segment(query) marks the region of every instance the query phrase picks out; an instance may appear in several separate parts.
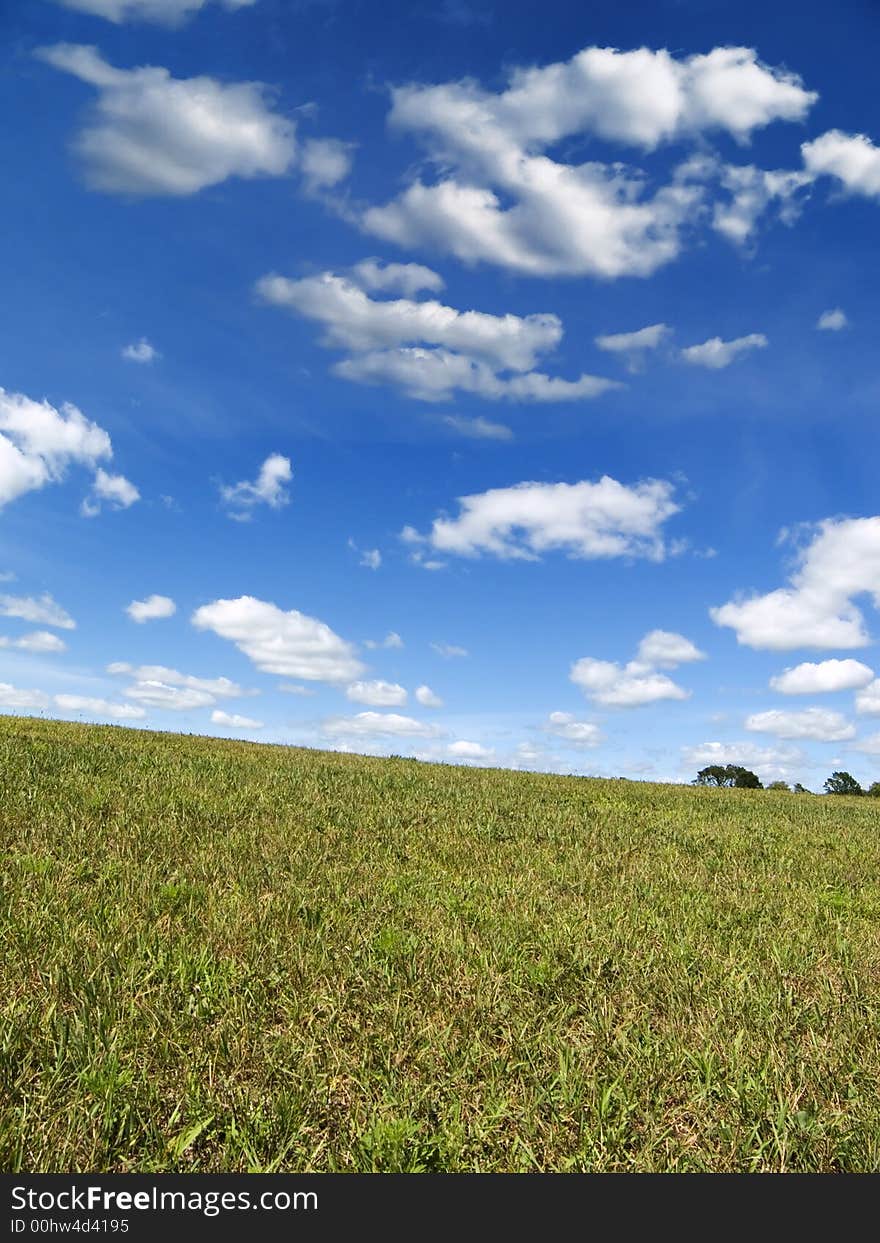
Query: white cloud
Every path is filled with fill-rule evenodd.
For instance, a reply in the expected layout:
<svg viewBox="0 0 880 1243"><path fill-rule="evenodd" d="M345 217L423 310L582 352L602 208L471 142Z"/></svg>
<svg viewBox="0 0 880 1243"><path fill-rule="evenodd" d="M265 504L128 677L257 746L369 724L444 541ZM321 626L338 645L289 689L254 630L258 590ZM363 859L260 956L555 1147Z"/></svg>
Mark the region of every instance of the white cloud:
<svg viewBox="0 0 880 1243"><path fill-rule="evenodd" d="M665 323L657 323L632 332L599 335L595 339L595 344L599 349L621 355L631 371L638 371L643 365L646 352L657 350L673 331Z"/></svg>
<svg viewBox="0 0 880 1243"><path fill-rule="evenodd" d="M141 498L139 491L128 479L121 475L112 475L98 467L93 482L91 492L82 502L81 512L84 517L96 517L101 511L102 502L106 502L114 509L127 509Z"/></svg>
<svg viewBox="0 0 880 1243"><path fill-rule="evenodd" d="M110 66L93 46L58 44L37 51L39 58L97 88L98 96L87 123L74 140L73 149L83 167L86 182L92 189L119 194L186 196L232 177L281 176L291 168L295 154L295 128L293 123L271 110L263 84L251 82L225 84L207 76L175 80L164 67L146 66L125 70Z"/></svg>
<svg viewBox="0 0 880 1243"><path fill-rule="evenodd" d="M704 660L706 655L682 634L661 630L653 630L644 636L639 645L637 656L638 660L652 666L660 668L674 668L681 664Z"/></svg>
<svg viewBox="0 0 880 1243"><path fill-rule="evenodd" d="M46 625L61 629L75 629L76 623L62 607L56 603L50 594L45 593L38 599L31 597L18 597L6 594L0 594L0 616L12 617L38 624Z"/></svg>
<svg viewBox="0 0 880 1243"><path fill-rule="evenodd" d="M436 552L472 557L485 553L505 559L538 560L543 553L560 550L575 558L644 557L656 561L664 560L666 549L661 529L663 523L681 508L672 500L673 486L665 481L648 480L629 487L607 476L594 483L585 480L574 484L528 482L459 498L460 512L457 518L435 518L429 535L421 536L410 526L401 535L408 542L426 541Z"/></svg>
<svg viewBox="0 0 880 1243"><path fill-rule="evenodd" d="M345 693L347 698L352 701L378 707L401 706L407 702L407 691L400 685L380 680L371 681L356 681L347 687Z"/></svg>
<svg viewBox="0 0 880 1243"><path fill-rule="evenodd" d="M127 662L113 662L107 666L107 672L113 675L123 675L133 678L138 682L161 683L167 686L185 688L207 694L215 698L236 698L256 695L257 691L244 688L237 683L225 677L213 678L202 678L182 673L175 669L160 665L147 665L133 666Z"/></svg>
<svg viewBox="0 0 880 1243"><path fill-rule="evenodd" d="M448 744L445 748L446 755L454 759L479 760L491 758L494 754L494 749L486 747L476 742L465 740L458 740Z"/></svg>
<svg viewBox="0 0 880 1243"><path fill-rule="evenodd" d="M330 718L322 723L322 732L328 737L351 736L396 736L435 737L441 732L437 727L400 714L366 711L349 718L341 717Z"/></svg>
<svg viewBox="0 0 880 1243"><path fill-rule="evenodd" d="M67 650L67 645L57 636L47 631L36 631L24 635L14 640L4 636L0 636L0 648L14 648L36 653L60 653Z"/></svg>
<svg viewBox="0 0 880 1243"><path fill-rule="evenodd" d="M880 149L864 134L847 134L839 130L831 130L813 140L802 144L801 151L805 166L813 176L827 175L836 178L850 193L872 198L880 198Z"/></svg>
<svg viewBox="0 0 880 1243"><path fill-rule="evenodd" d="M789 695L828 693L865 687L874 677L873 671L867 666L853 659L838 660L833 659L817 663L805 662L771 678L769 684L772 690Z"/></svg>
<svg viewBox="0 0 880 1243"><path fill-rule="evenodd" d="M786 225L793 225L800 214L802 203L800 192L810 186L813 179L810 174L798 171L765 170L750 166L725 165L720 170L720 185L731 194L727 201L716 203L713 210L713 228L734 244L745 245L753 238L759 220L768 209L775 206L778 218Z"/></svg>
<svg viewBox="0 0 880 1243"><path fill-rule="evenodd" d="M302 697L309 697L314 696L316 692L314 688L306 687L298 684L286 683L280 683L277 689L282 692Z"/></svg>
<svg viewBox="0 0 880 1243"><path fill-rule="evenodd" d="M743 766L754 772L765 782L778 779L790 781L799 779L808 760L802 751L794 747L763 748L751 742L722 743L715 741L682 748L683 763L689 769L699 770L706 766L731 764Z"/></svg>
<svg viewBox="0 0 880 1243"><path fill-rule="evenodd" d="M137 342L126 345L121 352L123 359L141 364L147 364L161 356L155 348L146 338L142 338Z"/></svg>
<svg viewBox="0 0 880 1243"><path fill-rule="evenodd" d="M366 211L362 223L368 231L406 246L431 245L451 252L466 262L486 261L535 275L647 275L680 253L682 228L700 212L704 190L679 177L649 198L643 178L619 165L564 164L546 154L563 140L583 135L651 150L664 142L689 140L706 131L725 130L744 143L753 131L775 120L801 121L815 98L794 75L762 66L750 48L717 48L705 55L676 60L666 51L643 48L628 52L591 46L567 61L513 72L508 89L496 95L469 81L394 89L390 125L423 137L441 178L432 185L416 179L393 202Z"/></svg>
<svg viewBox="0 0 880 1243"><path fill-rule="evenodd" d="M435 709L439 709L444 706L444 702L428 685L420 685L414 693L415 698L420 705L427 708Z"/></svg>
<svg viewBox="0 0 880 1243"><path fill-rule="evenodd" d="M633 707L663 700L682 700L690 697L691 692L682 688L664 674L657 672L658 668L672 669L679 665L704 659L705 655L685 636L672 632L654 630L645 635L639 645L636 659L622 666L616 663L588 657L581 658L572 665L569 679L580 687L587 698L600 705L614 707Z"/></svg>
<svg viewBox="0 0 880 1243"><path fill-rule="evenodd" d="M717 370L728 367L738 356L756 349L765 348L768 344L767 337L758 332L729 341L724 341L719 337L712 338L700 344L684 348L680 352L681 359L689 364Z"/></svg>
<svg viewBox="0 0 880 1243"><path fill-rule="evenodd" d="M583 656L573 664L570 671L570 678L593 703L610 707L635 707L663 700L683 700L689 698L691 693L676 684L666 675L652 670L642 662L634 661L622 666L616 663Z"/></svg>
<svg viewBox="0 0 880 1243"><path fill-rule="evenodd" d="M136 682L125 690L125 696L154 708L178 711L184 711L212 705L215 701L214 695L204 691L169 685L161 681L150 679Z"/></svg>
<svg viewBox="0 0 880 1243"><path fill-rule="evenodd" d="M859 744L855 745L854 750L873 756L880 756L880 732L862 740Z"/></svg>
<svg viewBox="0 0 880 1243"><path fill-rule="evenodd" d="M513 437L513 433L508 426L487 419L481 416L473 418L466 418L461 416L447 415L443 417L443 422L464 437L472 439L510 441Z"/></svg>
<svg viewBox="0 0 880 1243"><path fill-rule="evenodd" d="M249 520L255 505L264 504L275 510L288 504L290 497L284 485L292 479L291 461L286 457L276 453L267 457L261 466L255 482L243 481L231 486L221 485L220 492L222 500L229 508L229 516L241 520Z"/></svg>
<svg viewBox="0 0 880 1243"><path fill-rule="evenodd" d="M799 565L786 587L710 609L710 616L717 625L733 627L740 644L763 650L822 649L852 649L866 646L870 641L862 614L852 599L867 593L880 608L880 516L852 519L829 519L817 525L812 542L798 554Z"/></svg>
<svg viewBox="0 0 880 1243"><path fill-rule="evenodd" d="M273 604L247 595L234 599L217 600L196 610L192 618L193 625L200 629L207 629L232 642L262 671L305 680L335 683L353 681L363 672L363 664L356 658L354 646L334 633L326 624L296 610L284 611Z"/></svg>
<svg viewBox="0 0 880 1243"><path fill-rule="evenodd" d="M177 606L171 598L162 595L154 594L141 601L132 601L124 610L130 619L140 624L153 620L169 618L176 613Z"/></svg>
<svg viewBox="0 0 880 1243"><path fill-rule="evenodd" d="M855 736L855 727L837 712L816 707L797 712L771 710L751 715L745 720L745 728L752 732L766 732L783 739L808 739L830 742L849 740Z"/></svg>
<svg viewBox="0 0 880 1243"><path fill-rule="evenodd" d="M197 13L212 0L56 0L65 7L86 14L101 17L118 24L128 21L145 21L167 26L175 26ZM251 6L257 0L218 0L225 9L234 10Z"/></svg>
<svg viewBox="0 0 880 1243"><path fill-rule="evenodd" d="M442 641L440 642L431 642L430 646L433 651L445 659L463 658L469 655L468 649Z"/></svg>
<svg viewBox="0 0 880 1243"><path fill-rule="evenodd" d="M0 388L0 508L25 493L62 480L71 464L94 467L99 460L112 457L111 441L106 431L86 418L76 406L66 403L58 410L46 401L37 402L20 393L12 393Z"/></svg>
<svg viewBox="0 0 880 1243"><path fill-rule="evenodd" d="M858 693L855 698L855 706L858 713L865 715L880 716L880 678L877 678Z"/></svg>
<svg viewBox="0 0 880 1243"><path fill-rule="evenodd" d="M267 302L290 309L325 326L325 344L360 352L416 343L439 346L482 359L495 367L526 371L533 367L539 355L557 346L562 336L562 324L555 314L535 314L524 317L509 314L500 316L474 311L462 312L433 300L419 301L404 298L375 301L353 282L327 271L318 276L294 280L276 275L265 276L256 284L259 295Z"/></svg>
<svg viewBox="0 0 880 1243"><path fill-rule="evenodd" d="M79 712L100 718L108 718L122 720L143 719L146 715L145 709L133 705L113 703L100 698L87 697L68 694L60 694L53 697L56 706L66 712Z"/></svg>
<svg viewBox="0 0 880 1243"><path fill-rule="evenodd" d="M260 721L237 714L231 714L216 708L211 715L212 723L231 728L260 729L264 727L264 723Z"/></svg>
<svg viewBox="0 0 880 1243"><path fill-rule="evenodd" d="M618 385L613 381L584 374L572 382L533 371L539 357L557 346L562 337L562 323L553 314L495 315L471 310L462 312L433 300L416 301L406 298L374 300L353 280L327 272L296 280L270 274L257 282L257 293L264 301L290 310L324 325L323 345L352 352L333 368L343 378L366 384L390 383L417 400L444 400L460 389L492 400L553 401L592 398Z"/></svg>
<svg viewBox="0 0 880 1243"><path fill-rule="evenodd" d="M48 708L49 701L48 696L38 690L27 690L17 688L7 683L0 682L0 708L6 708L14 710L38 710Z"/></svg>
<svg viewBox="0 0 880 1243"><path fill-rule="evenodd" d="M382 641L379 641L370 639L364 640L364 646L369 649L374 650L378 648L398 649L403 648L404 644L400 635L391 630Z"/></svg>
<svg viewBox="0 0 880 1243"><path fill-rule="evenodd" d="M305 189L311 195L334 187L348 176L352 165L352 145L339 140L331 139L310 139L305 142L300 153L299 166L304 179Z"/></svg>
<svg viewBox="0 0 880 1243"><path fill-rule="evenodd" d="M592 748L600 745L603 740L603 736L599 726L594 723L579 721L571 713L561 712L553 712L549 715L547 723L544 727L545 731L562 739L575 748Z"/></svg>
<svg viewBox="0 0 880 1243"><path fill-rule="evenodd" d="M359 563L361 567L373 570L378 570L381 566L382 562L382 558L380 550L376 549L363 550Z"/></svg>
<svg viewBox="0 0 880 1243"><path fill-rule="evenodd" d="M577 380L568 380L536 371L502 377L488 363L440 348L402 347L354 355L335 364L333 371L346 380L369 385L390 385L398 388L410 399L422 401L450 401L459 391L490 400L507 400L526 403L560 402L591 399L622 386L618 382L584 373Z"/></svg>
<svg viewBox="0 0 880 1243"><path fill-rule="evenodd" d="M850 324L844 311L840 308L833 308L825 311L820 315L816 325L817 330L832 331L836 332L842 330Z"/></svg>
<svg viewBox="0 0 880 1243"><path fill-rule="evenodd" d="M371 258L359 262L352 270L354 282L366 290L388 292L398 292L409 297L421 291L440 292L444 287L445 283L440 275L428 267L415 263L382 263L375 259Z"/></svg>

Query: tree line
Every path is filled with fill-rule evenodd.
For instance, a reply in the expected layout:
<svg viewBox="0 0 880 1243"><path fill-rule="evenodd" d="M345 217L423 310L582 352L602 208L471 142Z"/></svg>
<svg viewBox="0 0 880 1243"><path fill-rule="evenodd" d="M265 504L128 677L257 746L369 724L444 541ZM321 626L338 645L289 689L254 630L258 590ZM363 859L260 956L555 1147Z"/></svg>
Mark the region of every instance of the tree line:
<svg viewBox="0 0 880 1243"><path fill-rule="evenodd" d="M729 788L764 789L764 785L755 773L740 765L729 764L725 765L710 765L700 770L692 783L696 785ZM829 794L880 797L880 782L875 781L865 790L850 773L843 771L836 771L824 782L824 792ZM801 793L812 793L799 782L791 786L784 781L776 780L768 784L767 789Z"/></svg>

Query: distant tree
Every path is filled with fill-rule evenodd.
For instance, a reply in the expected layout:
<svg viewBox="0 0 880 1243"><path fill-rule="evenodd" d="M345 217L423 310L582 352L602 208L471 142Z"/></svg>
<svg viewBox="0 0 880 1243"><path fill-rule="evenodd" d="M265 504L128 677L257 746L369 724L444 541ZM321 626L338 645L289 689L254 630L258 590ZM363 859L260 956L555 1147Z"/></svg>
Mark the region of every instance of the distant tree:
<svg viewBox="0 0 880 1243"><path fill-rule="evenodd" d="M741 766L730 764L726 765L710 765L699 771L693 783L704 786L747 788L759 789L764 787L755 774Z"/></svg>
<svg viewBox="0 0 880 1243"><path fill-rule="evenodd" d="M794 784L793 792L797 794L811 793L800 783L798 782Z"/></svg>
<svg viewBox="0 0 880 1243"><path fill-rule="evenodd" d="M866 792L868 796L876 797L880 797L880 782L873 782L872 784Z"/></svg>
<svg viewBox="0 0 880 1243"><path fill-rule="evenodd" d="M720 787L732 784L728 779L728 774L725 766L717 765L710 765L699 771L694 781L694 784L705 786L715 786Z"/></svg>
<svg viewBox="0 0 880 1243"><path fill-rule="evenodd" d="M788 785L785 781L777 780L770 783L767 787L768 790L775 791L780 791L791 792Z"/></svg>
<svg viewBox="0 0 880 1243"><path fill-rule="evenodd" d="M835 771L824 783L825 792L837 795L862 795L864 791L859 783L852 775L845 771Z"/></svg>

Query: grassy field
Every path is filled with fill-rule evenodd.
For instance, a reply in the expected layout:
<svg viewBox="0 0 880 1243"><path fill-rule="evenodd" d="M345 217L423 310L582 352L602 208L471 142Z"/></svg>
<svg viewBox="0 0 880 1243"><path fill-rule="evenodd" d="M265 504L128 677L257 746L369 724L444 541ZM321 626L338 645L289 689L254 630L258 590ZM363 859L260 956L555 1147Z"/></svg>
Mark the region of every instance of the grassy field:
<svg viewBox="0 0 880 1243"><path fill-rule="evenodd" d="M0 833L2 840L0 1091L0 1168L33 1171L864 1171L880 1169L880 827L876 800L702 789L488 771L4 717L0 719Z"/></svg>

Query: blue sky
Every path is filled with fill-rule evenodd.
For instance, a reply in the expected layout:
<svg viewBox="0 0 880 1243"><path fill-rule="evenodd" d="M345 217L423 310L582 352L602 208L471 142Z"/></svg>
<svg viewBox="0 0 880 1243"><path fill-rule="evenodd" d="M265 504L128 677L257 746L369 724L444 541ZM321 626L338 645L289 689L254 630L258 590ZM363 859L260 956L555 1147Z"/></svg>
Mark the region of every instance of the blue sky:
<svg viewBox="0 0 880 1243"><path fill-rule="evenodd" d="M0 243L6 291L0 317L0 710L454 761L681 781L715 758L818 789L832 768L846 767L866 784L880 777L880 523L877 480L876 264L880 189L880 119L874 84L877 6L850 0L829 28L827 6L651 2L606 7L515 3L286 3L281 0L39 0L3 13Z"/></svg>

